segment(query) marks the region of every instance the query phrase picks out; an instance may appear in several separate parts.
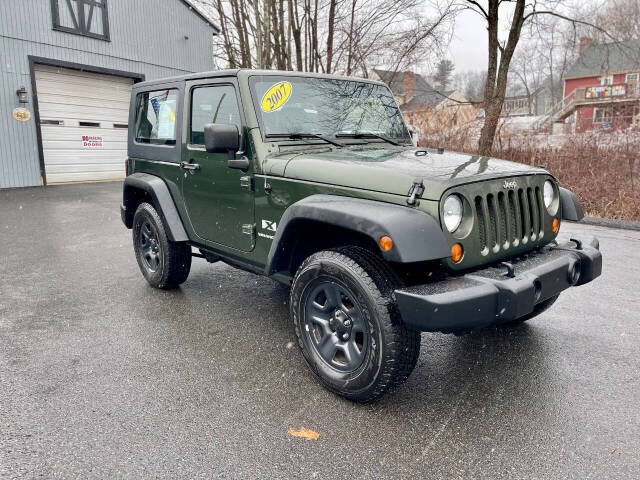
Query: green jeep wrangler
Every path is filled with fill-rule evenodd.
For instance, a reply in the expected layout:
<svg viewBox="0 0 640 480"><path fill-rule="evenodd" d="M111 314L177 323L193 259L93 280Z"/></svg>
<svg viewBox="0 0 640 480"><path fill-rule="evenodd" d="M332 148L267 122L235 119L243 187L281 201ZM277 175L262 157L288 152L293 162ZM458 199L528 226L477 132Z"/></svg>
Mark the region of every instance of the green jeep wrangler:
<svg viewBox="0 0 640 480"><path fill-rule="evenodd" d="M410 376L419 356L421 331L462 334L495 324L512 324L531 319L552 305L564 289L590 282L602 272L598 240L592 238L559 243L556 239L562 220L579 220L583 214L578 200L543 169L485 157L415 147L391 92L384 84L370 80L294 72L235 70L196 74L135 84L131 97L127 169L121 212L123 223L132 230L135 255L143 275L154 288L172 288L187 280L193 256L262 274L291 286L290 309L301 351L312 372L327 389L357 402L371 401Z"/></svg>

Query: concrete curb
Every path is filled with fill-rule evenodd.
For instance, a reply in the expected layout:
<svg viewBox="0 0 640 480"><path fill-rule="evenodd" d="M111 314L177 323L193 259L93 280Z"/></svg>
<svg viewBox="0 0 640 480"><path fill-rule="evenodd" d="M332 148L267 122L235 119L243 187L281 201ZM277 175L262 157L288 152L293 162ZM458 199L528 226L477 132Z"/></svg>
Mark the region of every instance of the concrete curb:
<svg viewBox="0 0 640 480"><path fill-rule="evenodd" d="M640 222L636 221L629 221L623 220L602 218L596 217L584 217L579 223L597 226L613 228L625 229L629 230L640 231Z"/></svg>

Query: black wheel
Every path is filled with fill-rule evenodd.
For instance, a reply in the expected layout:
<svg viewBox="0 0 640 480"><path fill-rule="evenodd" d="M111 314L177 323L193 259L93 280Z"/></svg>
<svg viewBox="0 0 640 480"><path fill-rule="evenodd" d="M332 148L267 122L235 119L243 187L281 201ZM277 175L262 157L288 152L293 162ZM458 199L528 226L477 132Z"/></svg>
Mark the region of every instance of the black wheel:
<svg viewBox="0 0 640 480"><path fill-rule="evenodd" d="M511 326L515 326L532 319L536 317L547 310L556 302L559 297L559 294L541 302L535 306L533 311L527 315L517 319L509 322L502 324L507 327Z"/></svg>
<svg viewBox="0 0 640 480"><path fill-rule="evenodd" d="M149 284L157 288L166 289L175 287L184 282L189 275L191 264L191 247L185 243L177 243L169 241L162 221L154 207L148 203L141 203L135 213L133 223L133 237L134 249L139 267L143 275Z"/></svg>
<svg viewBox="0 0 640 480"><path fill-rule="evenodd" d="M393 296L393 291L400 283L396 275L381 259L361 248L351 247L342 249L318 252L305 260L296 273L291 291L291 311L302 353L312 371L326 388L353 401L364 402L372 401L408 377L416 365L420 347L420 332L408 329L401 321Z"/></svg>

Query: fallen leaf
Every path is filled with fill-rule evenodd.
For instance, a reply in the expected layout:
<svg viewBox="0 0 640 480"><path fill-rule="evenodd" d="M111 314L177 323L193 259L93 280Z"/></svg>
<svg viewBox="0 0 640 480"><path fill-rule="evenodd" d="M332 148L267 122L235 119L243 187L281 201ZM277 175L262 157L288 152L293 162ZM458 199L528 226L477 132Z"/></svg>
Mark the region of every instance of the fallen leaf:
<svg viewBox="0 0 640 480"><path fill-rule="evenodd" d="M305 438L307 440L317 440L319 437L319 433L316 432L312 430L301 427L300 430L289 429L288 432L292 436Z"/></svg>

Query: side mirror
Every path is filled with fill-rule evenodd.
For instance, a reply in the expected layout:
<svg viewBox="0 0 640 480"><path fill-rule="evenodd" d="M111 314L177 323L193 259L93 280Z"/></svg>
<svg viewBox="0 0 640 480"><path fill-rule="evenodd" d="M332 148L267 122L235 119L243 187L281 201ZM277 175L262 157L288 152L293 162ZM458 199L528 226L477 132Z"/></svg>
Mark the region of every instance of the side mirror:
<svg viewBox="0 0 640 480"><path fill-rule="evenodd" d="M240 137L238 127L232 124L212 124L214 123L204 125L204 134L205 148L208 153L228 153L230 159L234 159L236 151L240 150Z"/></svg>

